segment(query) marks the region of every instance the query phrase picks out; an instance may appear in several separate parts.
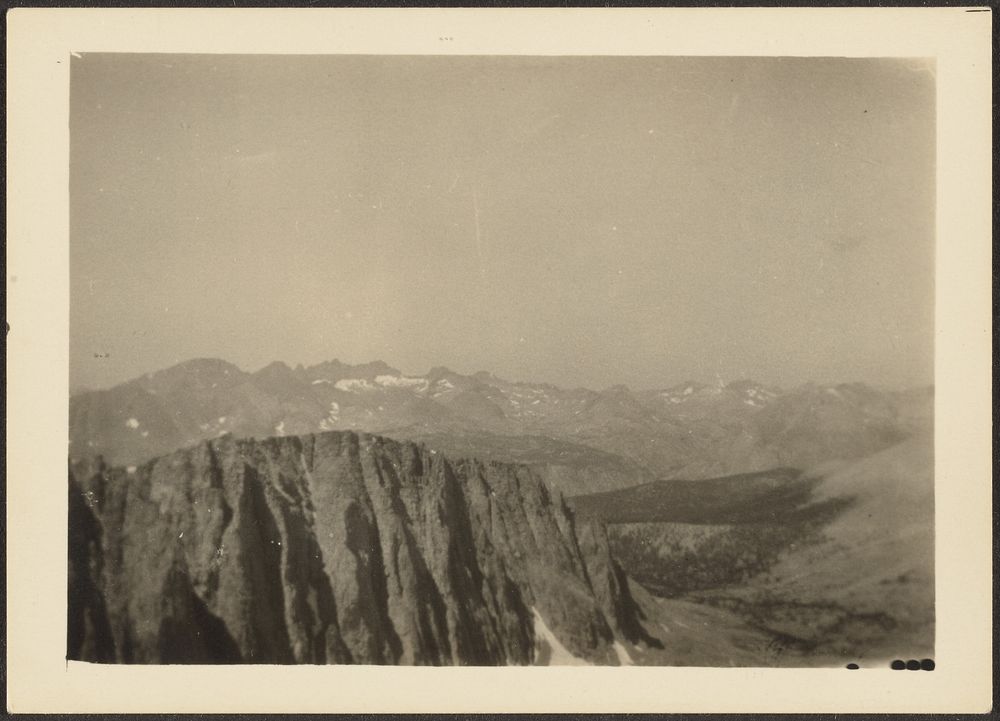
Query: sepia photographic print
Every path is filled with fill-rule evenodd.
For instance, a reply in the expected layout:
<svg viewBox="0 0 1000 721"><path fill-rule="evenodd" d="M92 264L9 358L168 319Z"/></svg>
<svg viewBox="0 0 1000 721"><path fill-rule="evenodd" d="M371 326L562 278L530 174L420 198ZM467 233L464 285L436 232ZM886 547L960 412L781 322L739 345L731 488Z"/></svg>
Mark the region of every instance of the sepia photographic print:
<svg viewBox="0 0 1000 721"><path fill-rule="evenodd" d="M934 658L933 435L934 67L925 60L839 58L234 56L86 53L71 59L69 659L121 663L211 663L815 665Z"/></svg>
<svg viewBox="0 0 1000 721"><path fill-rule="evenodd" d="M109 52L83 48L68 55L68 366L65 661L98 666L541 666L747 668L937 671L940 628L936 597L936 286L938 282L938 64L933 56L878 57L616 53Z"/></svg>

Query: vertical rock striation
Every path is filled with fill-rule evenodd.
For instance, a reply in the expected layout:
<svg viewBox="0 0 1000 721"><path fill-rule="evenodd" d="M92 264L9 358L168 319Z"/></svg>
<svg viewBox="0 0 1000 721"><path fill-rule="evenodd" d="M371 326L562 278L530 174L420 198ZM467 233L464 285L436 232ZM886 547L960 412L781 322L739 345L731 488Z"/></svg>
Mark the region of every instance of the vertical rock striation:
<svg viewBox="0 0 1000 721"><path fill-rule="evenodd" d="M602 525L577 521L558 495L553 495L526 466L451 460L417 445L349 431L255 441L221 437L127 469L106 467L101 461L76 464L70 474L70 553L68 657L77 660L134 663L329 663L465 665L527 664L535 661L535 612L571 654L594 663L616 664L615 639L640 640L643 634L622 572L611 559Z"/></svg>

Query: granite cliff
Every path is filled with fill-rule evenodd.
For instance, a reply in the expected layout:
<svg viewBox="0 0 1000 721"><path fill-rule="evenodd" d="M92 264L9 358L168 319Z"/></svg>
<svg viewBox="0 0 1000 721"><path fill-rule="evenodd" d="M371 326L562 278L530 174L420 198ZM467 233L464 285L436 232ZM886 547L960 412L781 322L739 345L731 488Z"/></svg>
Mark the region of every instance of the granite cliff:
<svg viewBox="0 0 1000 721"><path fill-rule="evenodd" d="M622 642L656 642L645 635L624 574L611 558L602 524L576 519L559 494L549 490L528 467L502 463L450 459L425 447L361 433L335 431L311 435L239 440L225 435L134 466L110 467L99 458L72 462L69 481L70 552L68 657L76 660L134 663L206 663L531 664L552 656L552 646L582 662L613 664L629 661Z"/></svg>

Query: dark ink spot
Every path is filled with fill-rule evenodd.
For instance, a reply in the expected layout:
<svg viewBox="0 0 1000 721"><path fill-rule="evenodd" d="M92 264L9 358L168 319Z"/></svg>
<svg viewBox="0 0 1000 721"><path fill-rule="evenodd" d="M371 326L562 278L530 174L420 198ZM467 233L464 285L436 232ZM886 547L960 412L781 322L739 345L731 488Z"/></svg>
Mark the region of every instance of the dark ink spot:
<svg viewBox="0 0 1000 721"><path fill-rule="evenodd" d="M846 668L850 670L857 670L859 669L859 665L855 663L851 663L847 664Z"/></svg>
<svg viewBox="0 0 1000 721"><path fill-rule="evenodd" d="M921 666L920 662L916 660L912 659L906 662L906 669L911 671L920 670Z"/></svg>
<svg viewBox="0 0 1000 721"><path fill-rule="evenodd" d="M935 662L931 659L923 659L920 663L921 668L926 671L930 671L934 670L935 666Z"/></svg>
<svg viewBox="0 0 1000 721"><path fill-rule="evenodd" d="M904 670L906 667L906 663L903 661L898 659L891 662L891 668L894 670Z"/></svg>

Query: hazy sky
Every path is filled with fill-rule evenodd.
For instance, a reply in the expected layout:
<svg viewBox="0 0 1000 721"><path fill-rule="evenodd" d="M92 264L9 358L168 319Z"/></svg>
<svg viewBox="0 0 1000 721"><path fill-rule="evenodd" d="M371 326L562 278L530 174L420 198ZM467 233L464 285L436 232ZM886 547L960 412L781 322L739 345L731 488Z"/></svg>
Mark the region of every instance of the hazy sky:
<svg viewBox="0 0 1000 721"><path fill-rule="evenodd" d="M194 357L220 357L252 371L275 359L295 363L383 360L407 373L422 373L436 365L562 385L658 387L682 381L748 378L779 384L856 380L898 386L932 381L934 234L934 82L932 65L921 60L141 55L88 54L73 60L71 87L71 386L103 387Z"/></svg>

